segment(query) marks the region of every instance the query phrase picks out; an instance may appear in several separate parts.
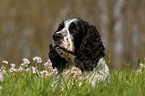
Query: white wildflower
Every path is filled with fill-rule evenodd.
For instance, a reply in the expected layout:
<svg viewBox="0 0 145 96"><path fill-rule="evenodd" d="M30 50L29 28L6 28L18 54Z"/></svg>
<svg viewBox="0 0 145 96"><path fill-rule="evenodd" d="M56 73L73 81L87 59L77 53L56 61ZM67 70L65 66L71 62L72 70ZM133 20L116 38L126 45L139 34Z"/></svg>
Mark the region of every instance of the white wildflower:
<svg viewBox="0 0 145 96"><path fill-rule="evenodd" d="M47 74L46 72L45 77L50 76L52 75L48 73Z"/></svg>
<svg viewBox="0 0 145 96"><path fill-rule="evenodd" d="M140 63L139 66L141 69L145 67L144 66L143 63Z"/></svg>
<svg viewBox="0 0 145 96"><path fill-rule="evenodd" d="M40 71L40 74L43 75L44 73L44 71Z"/></svg>
<svg viewBox="0 0 145 96"><path fill-rule="evenodd" d="M50 59L48 59L48 63L49 63L51 67L52 65L52 63Z"/></svg>
<svg viewBox="0 0 145 96"><path fill-rule="evenodd" d="M40 72L42 78L43 77L49 76L51 75L47 72L49 71L44 70Z"/></svg>
<svg viewBox="0 0 145 96"><path fill-rule="evenodd" d="M57 74L58 72L59 71L55 68L56 69L51 69L52 73L51 71L51 75Z"/></svg>
<svg viewBox="0 0 145 96"><path fill-rule="evenodd" d="M28 67L28 65L25 66Z"/></svg>
<svg viewBox="0 0 145 96"><path fill-rule="evenodd" d="M36 69L33 65L32 68L31 66L32 70L36 70Z"/></svg>
<svg viewBox="0 0 145 96"><path fill-rule="evenodd" d="M43 76L44 72L45 71L41 71L40 73L42 78L43 77L45 76Z"/></svg>
<svg viewBox="0 0 145 96"><path fill-rule="evenodd" d="M54 72L58 71L57 70L56 68L51 70Z"/></svg>
<svg viewBox="0 0 145 96"><path fill-rule="evenodd" d="M33 73L36 74L36 72L37 71L33 70Z"/></svg>
<svg viewBox="0 0 145 96"><path fill-rule="evenodd" d="M2 86L0 86L0 91L2 88Z"/></svg>
<svg viewBox="0 0 145 96"><path fill-rule="evenodd" d="M6 68L2 66L0 70L2 71L2 70L6 69Z"/></svg>
<svg viewBox="0 0 145 96"><path fill-rule="evenodd" d="M49 66L49 62L47 62L43 64L45 65L43 66L48 67Z"/></svg>
<svg viewBox="0 0 145 96"><path fill-rule="evenodd" d="M141 75L143 68L145 68L145 65L143 63L139 63L139 66L137 70L137 74L140 73Z"/></svg>
<svg viewBox="0 0 145 96"><path fill-rule="evenodd" d="M13 63L10 64L13 69L16 65Z"/></svg>
<svg viewBox="0 0 145 96"><path fill-rule="evenodd" d="M53 70L53 67L52 66L48 66L49 69L52 70Z"/></svg>
<svg viewBox="0 0 145 96"><path fill-rule="evenodd" d="M21 66L25 66L27 64L25 63L21 63Z"/></svg>
<svg viewBox="0 0 145 96"><path fill-rule="evenodd" d="M9 72L16 72L17 70L13 67L9 69Z"/></svg>
<svg viewBox="0 0 145 96"><path fill-rule="evenodd" d="M18 70L19 70L21 73L23 69L24 68L20 66Z"/></svg>
<svg viewBox="0 0 145 96"><path fill-rule="evenodd" d="M41 57L35 56L33 59L34 62L36 59L37 63L41 63L42 61Z"/></svg>
<svg viewBox="0 0 145 96"><path fill-rule="evenodd" d="M1 73L3 74L7 74L6 69L5 71L6 68L2 66L0 70Z"/></svg>
<svg viewBox="0 0 145 96"><path fill-rule="evenodd" d="M44 64L45 67L52 67L52 63L49 58L48 61L45 63Z"/></svg>
<svg viewBox="0 0 145 96"><path fill-rule="evenodd" d="M8 64L8 61L4 60L4 61L1 62L7 64Z"/></svg>
<svg viewBox="0 0 145 96"><path fill-rule="evenodd" d="M43 69L44 74L48 74L48 71L44 70Z"/></svg>
<svg viewBox="0 0 145 96"><path fill-rule="evenodd" d="M22 59L25 64L30 64L30 61L26 58L24 58Z"/></svg>
<svg viewBox="0 0 145 96"><path fill-rule="evenodd" d="M31 68L28 68L24 71L28 72L30 69Z"/></svg>
<svg viewBox="0 0 145 96"><path fill-rule="evenodd" d="M36 74L37 71L35 67L33 66L31 67L34 74Z"/></svg>
<svg viewBox="0 0 145 96"><path fill-rule="evenodd" d="M7 73L5 69L4 69L1 71L2 73L7 75Z"/></svg>
<svg viewBox="0 0 145 96"><path fill-rule="evenodd" d="M139 71L137 68L137 74L140 73L141 75L142 71L141 68Z"/></svg>

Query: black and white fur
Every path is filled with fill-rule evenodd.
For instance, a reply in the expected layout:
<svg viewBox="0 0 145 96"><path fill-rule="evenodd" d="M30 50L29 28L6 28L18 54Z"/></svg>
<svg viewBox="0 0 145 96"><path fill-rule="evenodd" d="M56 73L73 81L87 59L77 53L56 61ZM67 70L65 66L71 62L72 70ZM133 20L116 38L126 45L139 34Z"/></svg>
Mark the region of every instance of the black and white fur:
<svg viewBox="0 0 145 96"><path fill-rule="evenodd" d="M109 76L109 69L105 62L103 58L105 55L104 50L105 52L105 48L101 40L101 38L98 31L95 26L91 25L87 22L79 18L69 18L67 19L66 19L60 24L58 28L54 33L52 37L52 42L50 46L50 48L49 57L52 63L52 66L57 68L59 72L59 74L68 74L68 72L73 72L80 75L78 76L82 79L84 77L88 78L89 82L93 85L95 85L97 81L103 80L104 82ZM76 72L72 70L77 70L77 72Z"/></svg>

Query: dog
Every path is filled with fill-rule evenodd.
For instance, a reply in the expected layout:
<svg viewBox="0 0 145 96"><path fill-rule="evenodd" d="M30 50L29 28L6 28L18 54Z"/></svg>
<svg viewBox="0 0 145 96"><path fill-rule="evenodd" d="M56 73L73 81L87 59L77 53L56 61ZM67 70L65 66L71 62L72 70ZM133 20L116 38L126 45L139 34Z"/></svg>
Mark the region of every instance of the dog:
<svg viewBox="0 0 145 96"><path fill-rule="evenodd" d="M62 22L54 33L52 37L52 42L50 45L49 57L52 63L52 67L55 68L57 68L59 74L63 75L63 77L68 77L68 79L71 75L74 79L78 79L81 80L85 78L86 79L87 79L92 86L95 86L97 82L103 81L107 82L110 80L108 80L110 75L109 72L109 68L105 62L106 61L102 58L105 56L105 48L101 40L101 37L98 31L95 26L91 25L86 21L80 18L76 18L72 17L74 18L68 18L64 20ZM73 77L72 75L73 73Z"/></svg>

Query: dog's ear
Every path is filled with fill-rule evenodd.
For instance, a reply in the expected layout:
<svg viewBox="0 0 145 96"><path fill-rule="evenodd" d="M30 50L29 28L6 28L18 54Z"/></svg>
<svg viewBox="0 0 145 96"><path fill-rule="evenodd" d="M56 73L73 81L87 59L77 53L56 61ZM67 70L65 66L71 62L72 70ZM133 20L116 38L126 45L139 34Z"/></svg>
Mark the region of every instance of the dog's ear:
<svg viewBox="0 0 145 96"><path fill-rule="evenodd" d="M53 47L51 43L50 48L49 54L48 54L50 59L52 63L52 67L54 68L55 66L58 70L60 72L64 69L66 64L66 60L65 59L60 57L60 56Z"/></svg>
<svg viewBox="0 0 145 96"><path fill-rule="evenodd" d="M81 66L79 67L83 70L92 70L97 64L97 63L101 57L104 57L105 55L104 51L105 49L101 40L101 38L98 31L95 26L91 25L89 25L89 23L85 21L81 20L80 19L81 30L83 33L83 38L79 48L76 53L77 53L76 60L77 58L78 64L77 66Z"/></svg>

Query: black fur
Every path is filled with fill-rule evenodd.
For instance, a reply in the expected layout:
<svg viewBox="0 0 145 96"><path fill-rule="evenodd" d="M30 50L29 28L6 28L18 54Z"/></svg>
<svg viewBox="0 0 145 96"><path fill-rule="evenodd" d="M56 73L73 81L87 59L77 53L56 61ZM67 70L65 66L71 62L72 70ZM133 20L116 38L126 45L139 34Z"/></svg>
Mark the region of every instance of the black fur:
<svg viewBox="0 0 145 96"><path fill-rule="evenodd" d="M90 71L94 68L95 68L100 58L104 57L105 55L104 51L105 49L101 40L101 38L98 31L95 26L91 25L87 22L82 20L83 19L78 18L77 24L76 25L80 28L76 31L80 31L78 33L73 35L74 39L75 51L75 57L76 55L75 62L76 65L75 66L80 68L83 71ZM49 57L52 63L52 66L57 68L60 72L61 71L65 68L66 64L67 63L65 59L60 57L59 55L52 46L52 44L51 43L50 48Z"/></svg>
<svg viewBox="0 0 145 96"><path fill-rule="evenodd" d="M89 25L89 23L85 21L82 20L81 19L79 24L83 27L82 30L83 34L84 34L82 42L79 48L76 53L77 53L76 58L77 62L78 60L77 66L81 68L83 70L87 70L87 71L91 70L95 67L96 67L97 64L100 58L105 56L104 49L105 51L105 48L102 43L101 38L98 31L95 26L91 25Z"/></svg>
<svg viewBox="0 0 145 96"><path fill-rule="evenodd" d="M52 67L54 68L55 66L57 68L59 72L63 72L62 71L65 67L67 62L66 61L63 57L62 59L53 47L52 48L52 43L50 46L49 57L52 63Z"/></svg>

